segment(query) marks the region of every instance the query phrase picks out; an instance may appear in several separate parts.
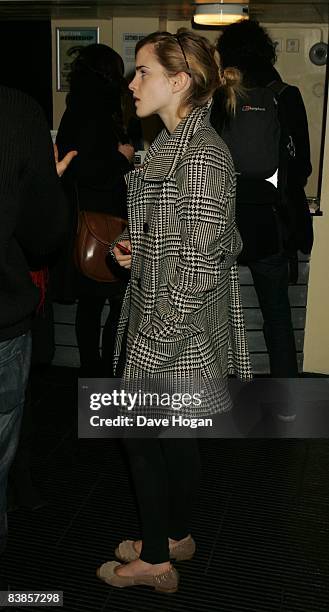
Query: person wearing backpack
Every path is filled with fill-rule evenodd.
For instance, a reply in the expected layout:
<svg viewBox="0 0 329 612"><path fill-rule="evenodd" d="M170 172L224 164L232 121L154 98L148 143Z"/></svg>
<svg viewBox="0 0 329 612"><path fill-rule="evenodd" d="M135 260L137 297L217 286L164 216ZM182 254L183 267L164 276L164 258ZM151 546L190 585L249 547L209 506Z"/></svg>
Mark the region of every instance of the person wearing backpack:
<svg viewBox="0 0 329 612"><path fill-rule="evenodd" d="M276 60L275 45L264 28L255 21L242 21L226 27L217 44L222 70L232 66L238 68L243 76L240 99L234 116L225 115L225 107L220 89L216 94L212 110L211 121L230 149L237 174L237 223L244 245L238 262L250 268L264 321L263 332L269 356L271 376L277 378L294 378L298 376L298 369L288 290L292 270L291 263L298 266L297 249L309 254L312 248L313 236L311 219L304 190L308 177L311 173L310 150L306 111L298 88L284 83L274 66Z"/></svg>

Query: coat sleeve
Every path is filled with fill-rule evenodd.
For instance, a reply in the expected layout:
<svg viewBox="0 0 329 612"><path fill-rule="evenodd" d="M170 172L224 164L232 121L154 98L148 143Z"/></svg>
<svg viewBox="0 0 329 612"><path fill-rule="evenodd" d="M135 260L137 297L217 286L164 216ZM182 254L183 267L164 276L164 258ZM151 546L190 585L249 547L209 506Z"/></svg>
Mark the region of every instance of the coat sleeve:
<svg viewBox="0 0 329 612"><path fill-rule="evenodd" d="M307 115L303 100L300 92L298 88L294 86L289 86L284 90L279 99L279 113L281 103L283 108L281 112L284 112L285 119L294 142L296 153L295 159L291 160L290 171L292 180L298 184L305 186L308 178L312 172L312 168L310 154L310 144Z"/></svg>
<svg viewBox="0 0 329 612"><path fill-rule="evenodd" d="M222 269L231 268L241 248L241 240L236 228L234 212L235 200L235 183L233 167L226 149L208 145L182 161L177 173L176 178L178 193L176 205L181 227L181 241L178 266L169 290L168 313L160 315L156 314L153 323L153 331L164 338L192 325L195 312L202 308L206 293L214 289L220 282Z"/></svg>

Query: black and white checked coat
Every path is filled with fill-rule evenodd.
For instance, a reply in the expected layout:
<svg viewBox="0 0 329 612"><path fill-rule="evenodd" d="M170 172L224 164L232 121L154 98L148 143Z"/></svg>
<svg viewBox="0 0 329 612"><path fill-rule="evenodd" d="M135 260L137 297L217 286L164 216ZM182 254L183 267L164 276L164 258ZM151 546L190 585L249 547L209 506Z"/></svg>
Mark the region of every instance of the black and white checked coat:
<svg viewBox="0 0 329 612"><path fill-rule="evenodd" d="M250 365L241 302L236 259L241 249L241 240L235 224L235 175L232 160L227 147L209 123L209 103L204 107L195 109L180 123L171 135L164 129L157 137L147 153L143 167L127 174L129 234L132 245L132 259L131 278L124 301L119 324L115 359L117 363L124 331L128 323L127 355L124 376L126 382L149 380L160 384L167 380L174 391L190 389L192 381L210 386L207 392L212 399L185 411L194 417L229 409L228 395L223 390L228 372L235 373L244 380L250 378Z"/></svg>

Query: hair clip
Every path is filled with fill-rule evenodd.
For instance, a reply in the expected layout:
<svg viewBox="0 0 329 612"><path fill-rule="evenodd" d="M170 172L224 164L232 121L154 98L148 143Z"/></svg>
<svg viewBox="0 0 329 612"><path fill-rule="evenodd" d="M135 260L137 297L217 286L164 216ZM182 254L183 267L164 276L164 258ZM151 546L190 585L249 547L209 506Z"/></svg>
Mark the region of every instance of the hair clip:
<svg viewBox="0 0 329 612"><path fill-rule="evenodd" d="M180 47L186 64L187 70L186 72L191 76L191 72L189 64L182 44L179 38L179 35L175 34L171 35L175 38L178 43Z"/></svg>

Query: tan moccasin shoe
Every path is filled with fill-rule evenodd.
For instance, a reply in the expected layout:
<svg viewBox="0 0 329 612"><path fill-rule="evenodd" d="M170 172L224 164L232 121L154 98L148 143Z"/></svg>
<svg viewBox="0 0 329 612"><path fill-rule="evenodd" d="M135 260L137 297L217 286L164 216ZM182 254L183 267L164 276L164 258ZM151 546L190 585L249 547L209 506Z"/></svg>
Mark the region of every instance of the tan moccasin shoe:
<svg viewBox="0 0 329 612"><path fill-rule="evenodd" d="M190 536L182 540L169 550L169 556L171 560L179 561L183 561L192 559L195 553L196 547L194 539ZM120 561L128 563L135 560L139 558L139 554L135 549L133 540L125 540L121 542L115 550L115 555Z"/></svg>
<svg viewBox="0 0 329 612"><path fill-rule="evenodd" d="M178 589L179 576L177 570L172 567L166 573L152 575L148 574L136 576L121 576L116 573L116 569L122 565L115 561L110 561L101 565L97 570L97 577L112 586L122 588L141 585L153 587L156 591L166 593L175 593Z"/></svg>

